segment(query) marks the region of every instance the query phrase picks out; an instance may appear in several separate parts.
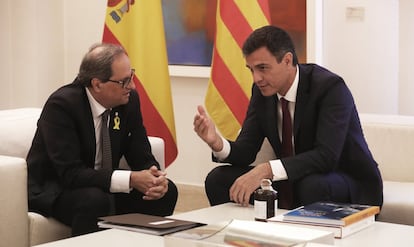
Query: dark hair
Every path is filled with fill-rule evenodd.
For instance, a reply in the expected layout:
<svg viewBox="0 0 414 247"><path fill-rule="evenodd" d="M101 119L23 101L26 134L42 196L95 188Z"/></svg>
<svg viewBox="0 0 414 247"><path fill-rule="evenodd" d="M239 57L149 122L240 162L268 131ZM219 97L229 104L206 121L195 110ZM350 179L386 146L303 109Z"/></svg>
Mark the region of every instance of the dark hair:
<svg viewBox="0 0 414 247"><path fill-rule="evenodd" d="M112 75L112 63L116 57L122 54L126 54L125 50L121 46L113 44L103 43L99 43L91 46L89 50L85 55L81 63L77 79L78 83L88 87L91 85L91 81L94 77L104 81L108 80Z"/></svg>
<svg viewBox="0 0 414 247"><path fill-rule="evenodd" d="M242 49L244 56L249 55L261 47L265 47L275 56L278 63L282 61L283 57L287 52L291 52L293 55L293 65L297 65L298 61L293 42L287 32L282 29L275 26L269 26L264 26L253 31L246 40L243 45Z"/></svg>

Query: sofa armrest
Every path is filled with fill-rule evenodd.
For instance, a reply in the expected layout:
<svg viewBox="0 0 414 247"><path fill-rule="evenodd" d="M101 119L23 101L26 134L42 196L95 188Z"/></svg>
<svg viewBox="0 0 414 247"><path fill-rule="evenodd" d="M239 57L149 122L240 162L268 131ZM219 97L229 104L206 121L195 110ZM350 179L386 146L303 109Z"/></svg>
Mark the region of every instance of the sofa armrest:
<svg viewBox="0 0 414 247"><path fill-rule="evenodd" d="M153 156L154 154L155 158L159 163L161 170L165 170L165 146L164 141L163 139L159 137L149 136L148 138L151 145Z"/></svg>
<svg viewBox="0 0 414 247"><path fill-rule="evenodd" d="M3 110L0 111L0 138L3 143L7 143L7 145L0 145L0 155L4 155L16 157L25 158L31 145L33 137L35 133L37 125L38 120L41 112L41 108L15 108L17 109Z"/></svg>
<svg viewBox="0 0 414 247"><path fill-rule="evenodd" d="M2 246L28 246L28 218L27 211L28 213L27 192L27 168L26 161L21 158L0 155L0 223L0 237Z"/></svg>

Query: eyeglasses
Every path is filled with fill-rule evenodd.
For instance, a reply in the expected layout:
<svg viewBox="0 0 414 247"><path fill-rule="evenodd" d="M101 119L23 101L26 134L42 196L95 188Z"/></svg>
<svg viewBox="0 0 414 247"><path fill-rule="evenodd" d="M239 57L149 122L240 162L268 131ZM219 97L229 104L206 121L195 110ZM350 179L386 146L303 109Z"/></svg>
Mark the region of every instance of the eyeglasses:
<svg viewBox="0 0 414 247"><path fill-rule="evenodd" d="M126 88L130 83L131 82L135 72L135 69L131 69L131 73L130 77L127 78L122 80L115 80L107 79L107 81L116 83L120 84L123 88Z"/></svg>

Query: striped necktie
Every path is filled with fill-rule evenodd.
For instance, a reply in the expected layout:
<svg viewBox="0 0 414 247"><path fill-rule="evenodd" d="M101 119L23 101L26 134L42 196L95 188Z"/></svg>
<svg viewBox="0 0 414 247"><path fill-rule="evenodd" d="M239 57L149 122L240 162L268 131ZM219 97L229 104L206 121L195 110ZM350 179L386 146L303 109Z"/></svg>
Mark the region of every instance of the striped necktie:
<svg viewBox="0 0 414 247"><path fill-rule="evenodd" d="M102 115L101 136L102 161L101 163L102 165L102 169L107 169L112 170L112 160L111 145L108 127L107 128L108 119L110 112L110 110L106 110Z"/></svg>

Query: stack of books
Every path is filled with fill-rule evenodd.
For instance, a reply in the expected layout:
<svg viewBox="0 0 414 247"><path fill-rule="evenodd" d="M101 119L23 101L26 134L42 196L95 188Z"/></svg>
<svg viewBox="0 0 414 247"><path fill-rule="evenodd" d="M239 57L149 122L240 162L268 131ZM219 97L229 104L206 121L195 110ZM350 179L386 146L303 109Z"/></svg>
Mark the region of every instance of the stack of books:
<svg viewBox="0 0 414 247"><path fill-rule="evenodd" d="M375 217L380 211L378 206L345 203L323 202L317 202L312 204L300 207L278 216L268 219L269 222L275 222L298 226L318 229L333 232L336 239L337 238L343 238L370 226L375 222Z"/></svg>

